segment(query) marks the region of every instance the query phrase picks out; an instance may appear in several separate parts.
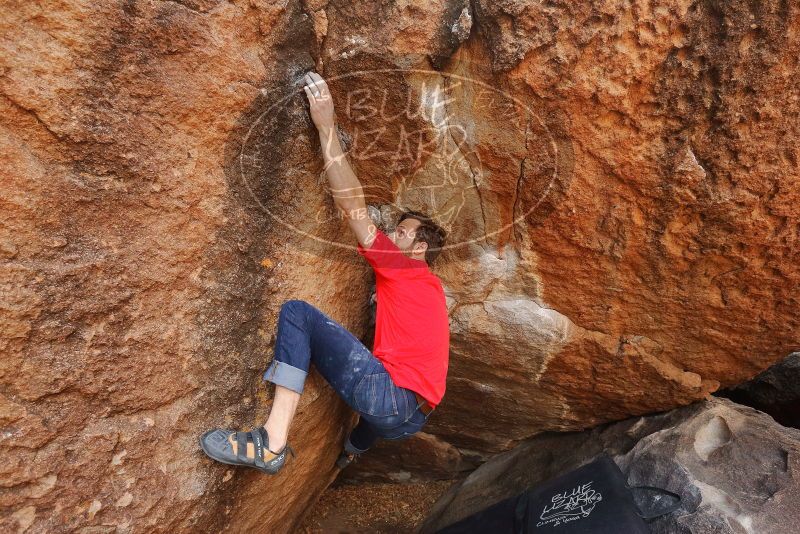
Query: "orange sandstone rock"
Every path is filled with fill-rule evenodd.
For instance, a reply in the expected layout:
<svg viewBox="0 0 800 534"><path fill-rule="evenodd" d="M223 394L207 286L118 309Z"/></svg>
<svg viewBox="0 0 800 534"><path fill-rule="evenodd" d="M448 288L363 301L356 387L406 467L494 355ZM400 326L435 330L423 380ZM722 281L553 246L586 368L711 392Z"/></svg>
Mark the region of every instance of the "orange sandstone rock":
<svg viewBox="0 0 800 534"><path fill-rule="evenodd" d="M316 374L312 375L293 429L297 459L275 478L214 464L203 457L195 438L210 426L250 427L265 418L270 396L258 378L269 361L277 313L284 300L300 297L320 307L359 336L366 335L369 271L327 193L319 146L299 84L302 74L314 68L330 81L344 143L370 203L388 216L404 206L431 211L450 231L449 246L435 267L446 287L451 316L451 363L447 394L418 447L442 451L438 473L451 472L545 430L571 430L687 404L719 388L746 380L798 347L798 106L798 20L796 10L781 2L534 3L510 2L197 2L17 3L0 14L0 149L3 204L0 398L3 528L34 532L116 528L119 532L220 530L288 532L336 474L332 464L353 415ZM391 456L372 471L398 472Z"/></svg>

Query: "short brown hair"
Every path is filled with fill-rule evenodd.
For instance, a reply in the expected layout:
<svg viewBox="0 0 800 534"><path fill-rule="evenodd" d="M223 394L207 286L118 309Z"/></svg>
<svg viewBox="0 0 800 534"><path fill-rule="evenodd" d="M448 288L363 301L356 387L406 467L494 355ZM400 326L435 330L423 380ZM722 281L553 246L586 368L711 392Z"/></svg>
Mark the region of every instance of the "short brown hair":
<svg viewBox="0 0 800 534"><path fill-rule="evenodd" d="M431 218L422 212L411 210L405 210L399 219L398 224L404 220L409 218L418 220L420 223L415 232L415 237L413 243L424 242L428 245L425 254L426 263L431 266L440 253L448 233Z"/></svg>

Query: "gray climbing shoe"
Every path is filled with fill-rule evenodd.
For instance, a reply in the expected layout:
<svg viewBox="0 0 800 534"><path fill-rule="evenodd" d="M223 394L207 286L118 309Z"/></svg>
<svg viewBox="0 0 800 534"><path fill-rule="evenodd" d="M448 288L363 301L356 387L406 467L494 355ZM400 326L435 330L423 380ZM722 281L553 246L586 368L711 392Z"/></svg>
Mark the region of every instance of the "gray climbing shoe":
<svg viewBox="0 0 800 534"><path fill-rule="evenodd" d="M345 468L357 460L366 450L357 449L350 441L350 437L349 434L344 443L343 450L336 462L336 465L340 470Z"/></svg>
<svg viewBox="0 0 800 534"><path fill-rule="evenodd" d="M285 465L288 452L294 457L294 452L288 444L280 451L275 453L268 449L268 435L262 426L247 432L239 432L220 429L213 429L203 434L199 439L201 447L207 456L219 462L230 465L237 465L255 468L267 474L275 474ZM253 443L256 458L247 458L247 443ZM228 438L234 433L237 444L236 454L234 454L232 445Z"/></svg>
<svg viewBox="0 0 800 534"><path fill-rule="evenodd" d="M343 451L340 455L336 462L336 466L340 469L344 469L345 468L358 459L359 455L345 451Z"/></svg>

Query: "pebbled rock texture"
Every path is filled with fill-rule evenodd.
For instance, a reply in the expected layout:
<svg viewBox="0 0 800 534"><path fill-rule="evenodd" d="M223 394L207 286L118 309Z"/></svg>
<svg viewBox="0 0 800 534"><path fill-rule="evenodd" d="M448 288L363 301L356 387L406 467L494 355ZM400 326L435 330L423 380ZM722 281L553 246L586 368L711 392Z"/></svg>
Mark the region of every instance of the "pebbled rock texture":
<svg viewBox="0 0 800 534"><path fill-rule="evenodd" d="M265 420L270 394L258 378L270 359L277 313L286 299L306 299L367 340L370 273L327 192L321 154L301 89L301 75L314 68L330 81L343 141L371 204L390 221L402 206L430 211L452 232L436 268L446 287L451 316L451 363L447 394L418 443L388 444L363 477L404 471L397 462L416 448L437 450L433 464L413 463L404 472L450 476L543 431L574 430L687 404L750 378L800 346L797 285L800 281L798 194L798 9L791 2L643 1L570 2L241 0L8 2L0 12L0 181L2 188L0 358L0 528L30 532L103 531L291 530L335 475L333 463L353 416L317 375L312 375L292 432L298 458L275 479L214 464L200 453L196 436L212 426L248 428Z"/></svg>

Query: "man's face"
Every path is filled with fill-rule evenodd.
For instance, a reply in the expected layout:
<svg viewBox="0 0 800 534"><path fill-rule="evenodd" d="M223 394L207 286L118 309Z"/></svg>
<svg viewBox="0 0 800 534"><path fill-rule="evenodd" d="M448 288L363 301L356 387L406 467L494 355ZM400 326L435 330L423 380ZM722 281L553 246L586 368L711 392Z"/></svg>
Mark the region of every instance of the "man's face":
<svg viewBox="0 0 800 534"><path fill-rule="evenodd" d="M426 243L422 242L416 244L417 251L413 250L414 246L413 242L416 234L416 229L420 226L421 222L415 219L407 218L400 222L388 236L397 247L403 251L404 255L410 256L413 254L423 254L426 247Z"/></svg>

